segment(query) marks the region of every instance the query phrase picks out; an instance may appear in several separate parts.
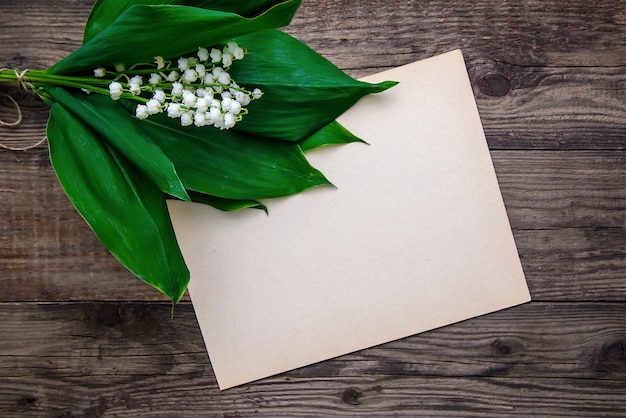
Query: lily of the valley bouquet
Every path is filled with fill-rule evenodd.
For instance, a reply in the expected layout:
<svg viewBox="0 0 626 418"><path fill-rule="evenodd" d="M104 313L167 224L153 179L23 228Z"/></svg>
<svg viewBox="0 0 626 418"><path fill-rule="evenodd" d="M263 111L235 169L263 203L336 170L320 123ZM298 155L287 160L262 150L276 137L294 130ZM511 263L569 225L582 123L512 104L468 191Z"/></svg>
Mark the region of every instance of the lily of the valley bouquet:
<svg viewBox="0 0 626 418"><path fill-rule="evenodd" d="M383 91L396 83L368 84L354 80L301 42L275 28L289 24L300 4L300 0L97 0L86 24L83 44L77 51L46 70L0 70L0 82L16 82L38 94L51 108L47 131L52 166L70 200L111 253L133 273L177 302L183 297L190 275L179 249L166 206L167 199L201 202L226 211L248 208L264 209L261 199L290 195L330 182L306 160L304 152L319 146L360 141L334 120L365 94Z"/></svg>

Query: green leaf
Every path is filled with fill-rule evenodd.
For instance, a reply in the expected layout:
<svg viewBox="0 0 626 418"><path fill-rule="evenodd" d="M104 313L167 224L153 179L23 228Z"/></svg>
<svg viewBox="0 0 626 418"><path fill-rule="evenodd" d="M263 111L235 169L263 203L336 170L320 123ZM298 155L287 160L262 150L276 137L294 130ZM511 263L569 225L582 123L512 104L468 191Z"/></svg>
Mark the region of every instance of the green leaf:
<svg viewBox="0 0 626 418"><path fill-rule="evenodd" d="M112 66L118 63L132 64L153 62L156 55L172 58L195 51L200 47L212 46L238 36L264 29L282 26L289 23L300 4L300 0L288 0L273 6L262 14L252 18L245 18L233 13L202 9L194 7L175 5L149 5L135 4L128 8L113 22L72 54L51 67L48 71L54 74L66 74L92 70L101 66Z"/></svg>
<svg viewBox="0 0 626 418"><path fill-rule="evenodd" d="M57 102L52 107L47 130L52 165L62 186L72 203L112 254L133 273L165 294L175 303L181 299L189 280L189 273L179 249L169 217L164 197L157 188L116 151L100 139L95 132Z"/></svg>
<svg viewBox="0 0 626 418"><path fill-rule="evenodd" d="M333 121L311 135L297 142L304 152L322 146L332 144L336 145L356 142L367 143L356 136L349 131L337 121Z"/></svg>
<svg viewBox="0 0 626 418"><path fill-rule="evenodd" d="M227 130L221 130L208 126L198 128L194 126L181 127L178 120L171 119L162 114L140 121L144 134L157 144L174 164L176 170L186 189L226 199L243 200L253 200L290 195L312 187L331 184L322 174L309 164L297 143L260 138Z"/></svg>
<svg viewBox="0 0 626 418"><path fill-rule="evenodd" d="M267 214L267 207L261 203L255 200L242 200L226 199L196 192L188 192L193 202L206 204L223 211L232 211L249 208L264 210Z"/></svg>
<svg viewBox="0 0 626 418"><path fill-rule="evenodd" d="M237 130L274 138L294 141L299 140L315 132L335 119L364 95L383 91L397 84L391 81L375 84L370 84L353 79L327 60L298 40L277 30L266 30L234 39L238 44L251 52L241 61L235 62L229 72L238 83L250 89L258 87L265 93L261 99L253 102L248 106L249 112L237 126Z"/></svg>
<svg viewBox="0 0 626 418"><path fill-rule="evenodd" d="M190 200L173 164L157 144L141 130L140 121L128 113L125 108L107 96L96 94L89 95L77 90L69 91L59 87L49 87L45 89L54 99L72 112L76 117L96 131L136 166L147 176L164 192L183 200Z"/></svg>
<svg viewBox="0 0 626 418"><path fill-rule="evenodd" d="M71 111L74 115L97 132L127 158L165 192L180 199L189 200L186 189L225 199L246 201L290 195L312 187L331 184L323 175L309 164L298 144L261 138L228 130L221 130L208 126L199 128L194 126L181 127L179 120L169 118L162 114L140 121L133 114L135 101L113 101L107 96L95 94L87 95L79 91L70 92L60 88L45 88L56 100Z"/></svg>
<svg viewBox="0 0 626 418"><path fill-rule="evenodd" d="M245 1L219 0L117 0L113 1L109 0L98 0L93 7L85 27L84 39L83 42L86 43L111 24L120 15L130 7L135 4L158 5L183 5L206 9L235 13L247 17L251 17L260 14L268 8L281 2L280 0L251 0Z"/></svg>

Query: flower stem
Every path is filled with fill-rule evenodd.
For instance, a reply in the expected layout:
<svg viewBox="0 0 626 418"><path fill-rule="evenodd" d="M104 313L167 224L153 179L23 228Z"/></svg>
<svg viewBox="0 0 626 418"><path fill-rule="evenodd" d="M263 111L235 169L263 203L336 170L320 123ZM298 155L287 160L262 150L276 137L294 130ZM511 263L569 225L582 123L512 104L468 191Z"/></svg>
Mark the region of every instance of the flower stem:
<svg viewBox="0 0 626 418"><path fill-rule="evenodd" d="M42 93L37 90L42 87L57 86L81 89L90 92L106 95L110 94L108 86L111 81L104 78L71 76L50 74L45 70L28 70L22 73L20 70L2 69L0 72L0 83L11 83L21 85L39 95ZM134 99L141 102L146 102L145 98L134 96L131 94L125 94L121 97Z"/></svg>

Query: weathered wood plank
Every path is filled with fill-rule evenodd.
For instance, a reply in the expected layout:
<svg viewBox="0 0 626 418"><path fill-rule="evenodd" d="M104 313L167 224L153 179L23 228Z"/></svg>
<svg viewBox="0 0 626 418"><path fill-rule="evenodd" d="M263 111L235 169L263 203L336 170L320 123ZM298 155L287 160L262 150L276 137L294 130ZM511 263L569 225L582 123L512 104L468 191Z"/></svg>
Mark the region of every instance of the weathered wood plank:
<svg viewBox="0 0 626 418"><path fill-rule="evenodd" d="M458 48L463 50L490 146L494 149L555 149L624 148L626 144L626 103L623 99L626 91L626 5L619 1L584 2L534 1L516 2L435 2L342 1L336 2L318 2L302 9L289 31L353 75L360 76Z"/></svg>
<svg viewBox="0 0 626 418"><path fill-rule="evenodd" d="M0 0L0 66L4 67L24 69L28 68L37 69L46 68L69 54L79 47L81 43L84 25L94 0L30 0L26 2L19 2L11 0Z"/></svg>
<svg viewBox="0 0 626 418"><path fill-rule="evenodd" d="M489 51L489 58L500 57L498 61L524 66L573 67L624 66L626 47L619 32L626 30L626 7L621 0L603 0L590 3L583 0L572 0L565 4L557 0L529 0L514 3L489 0L451 3L441 0L427 2L394 0L384 1L339 0L333 1L304 2L288 30L322 53L345 63L345 69L368 70L374 68L388 68L454 48ZM83 28L94 0L30 0L28 4L7 0L0 0L1 19L3 30L0 36L0 59L5 60L14 56L15 64L25 63L35 68L44 68L80 46Z"/></svg>
<svg viewBox="0 0 626 418"><path fill-rule="evenodd" d="M626 155L622 152L547 152L493 151L494 163L533 297L538 300L623 300L626 292ZM8 301L103 300L163 300L161 295L131 275L104 249L64 195L49 164L45 149L23 153L0 153L0 197L5 203L0 208L0 284L0 300Z"/></svg>
<svg viewBox="0 0 626 418"><path fill-rule="evenodd" d="M27 153L0 152L0 338L0 416L58 417L63 416L288 416L597 416L626 417L626 232L626 101L626 5L622 0L570 1L547 0L454 2L405 0L341 0L304 2L289 31L356 77L462 48L533 299L539 301L317 364L225 392L218 391L190 303L179 305L173 322L162 296L130 275L102 247L65 198L50 168L45 145ZM0 68L45 68L78 48L92 0L0 0ZM12 146L32 144L43 137L48 110L39 100L15 88L0 87L18 99L26 119L18 129L0 128L0 140ZM15 117L10 102L0 94L0 118ZM104 303L100 301L153 301L157 303ZM53 304L18 303L14 301L49 301Z"/></svg>
<svg viewBox="0 0 626 418"><path fill-rule="evenodd" d="M626 153L617 151L611 152L583 152L491 151L492 158L504 200L510 215L513 229L606 228L622 228L626 226Z"/></svg>
<svg viewBox="0 0 626 418"><path fill-rule="evenodd" d="M531 292L535 300L604 300L623 301L626 290L626 187L622 180L626 177L626 154L620 151L606 154L591 152L526 152L492 151L496 171Z"/></svg>
<svg viewBox="0 0 626 418"><path fill-rule="evenodd" d="M576 0L565 3L555 0L528 0L521 2L507 2L488 0L469 2L424 1L344 0L336 1L305 2L290 28L315 49L346 64L346 68L364 70L362 56L367 55L372 68L386 68L417 59L416 55L431 55L446 50L458 48L487 53L486 57L521 66L577 67L584 66L594 67L602 65L612 67L625 65L626 43L618 36L626 24L626 7L621 0L607 0L591 2ZM479 57L471 53L470 60Z"/></svg>
<svg viewBox="0 0 626 418"><path fill-rule="evenodd" d="M153 381L135 379L124 384L89 388L79 385L56 385L52 382L42 391L38 386L11 381L10 392L4 392L0 387L0 396L11 400L10 405L0 410L8 418L28 416L34 418L91 417L218 417L222 418L265 417L273 418L322 417L478 417L552 417L611 418L626 417L624 406L626 395L623 382L568 379L483 378L414 377L390 378L383 382L371 377L326 379L295 378L276 383L240 389L232 389L227 393L218 393L216 389L208 389L206 380L181 375L174 378L161 376Z"/></svg>
<svg viewBox="0 0 626 418"><path fill-rule="evenodd" d="M341 357L223 392L218 391L191 306L187 304L178 306L175 320L168 320L168 304L66 304L2 303L0 307L0 398L0 416L25 413L29 416L132 416L141 412L141 416L370 416L393 415L410 416L414 414L470 416L626 416L626 358L623 353L626 340L626 310L623 304L528 304Z"/></svg>
<svg viewBox="0 0 626 418"><path fill-rule="evenodd" d="M602 68L594 67L548 67L521 67L499 62L475 63L469 61L468 66L486 136L491 149L626 149L626 77L626 61L623 66Z"/></svg>
<svg viewBox="0 0 626 418"><path fill-rule="evenodd" d="M559 1L529 1L514 4L487 0L469 3L461 2L376 1L370 2L345 0L333 2L305 2L288 31L308 44L354 76L361 76L459 48L464 51L489 143L493 149L624 149L626 142L626 102L622 99L626 94L626 7L620 0L607 0L590 3L582 0L570 1L565 5ZM80 46L83 26L92 2L87 0L45 2L41 0L30 2L26 12L12 1L2 0L0 4L0 27L7 28L0 33L0 67L45 68ZM28 124L24 129L0 133L9 144L31 138ZM40 132L45 123L45 111L36 116L39 128L32 134L35 141L41 138ZM27 99L26 106L34 105Z"/></svg>
<svg viewBox="0 0 626 418"><path fill-rule="evenodd" d="M534 300L541 301L607 301L624 302L626 295L626 230L622 228L578 228L554 230L513 231L530 291Z"/></svg>

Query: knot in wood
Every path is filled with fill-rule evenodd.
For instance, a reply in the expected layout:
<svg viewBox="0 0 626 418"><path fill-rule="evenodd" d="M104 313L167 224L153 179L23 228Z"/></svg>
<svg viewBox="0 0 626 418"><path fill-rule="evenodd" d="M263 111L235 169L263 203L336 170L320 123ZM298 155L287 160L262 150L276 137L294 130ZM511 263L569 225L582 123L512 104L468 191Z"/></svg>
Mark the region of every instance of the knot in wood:
<svg viewBox="0 0 626 418"><path fill-rule="evenodd" d="M21 398L17 401L18 406L25 407L33 407L37 401L36 397L30 396L26 396Z"/></svg>
<svg viewBox="0 0 626 418"><path fill-rule="evenodd" d="M511 349L509 345L505 344L499 340L497 340L492 343L492 347L495 349L498 354L502 355L506 355L510 354L512 350Z"/></svg>
<svg viewBox="0 0 626 418"><path fill-rule="evenodd" d="M358 405L361 403L359 399L361 398L363 393L359 390L355 388L348 388L343 392L342 397L342 401L347 404L350 405Z"/></svg>
<svg viewBox="0 0 626 418"><path fill-rule="evenodd" d="M501 97L506 95L510 92L511 86L509 79L502 75L498 74L490 74L485 76L478 81L478 86L481 92L486 95L494 97Z"/></svg>
<svg viewBox="0 0 626 418"><path fill-rule="evenodd" d="M604 345L601 349L596 359L595 370L603 372L622 372L626 370L626 342L622 340L618 340Z"/></svg>
<svg viewBox="0 0 626 418"><path fill-rule="evenodd" d="M603 354L606 359L612 361L617 362L621 362L626 363L626 343L623 341L618 341L606 346L603 350Z"/></svg>

